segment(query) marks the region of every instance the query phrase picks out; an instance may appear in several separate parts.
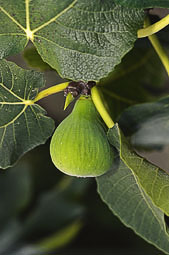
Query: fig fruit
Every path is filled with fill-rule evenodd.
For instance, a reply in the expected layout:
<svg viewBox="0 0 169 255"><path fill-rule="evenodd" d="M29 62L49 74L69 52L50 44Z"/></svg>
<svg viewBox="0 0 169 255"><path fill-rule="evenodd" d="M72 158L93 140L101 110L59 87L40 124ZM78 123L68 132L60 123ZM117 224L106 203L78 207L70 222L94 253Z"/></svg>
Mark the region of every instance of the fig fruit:
<svg viewBox="0 0 169 255"><path fill-rule="evenodd" d="M51 140L50 148L50 152L52 160L55 166L61 171L67 174L72 176L83 177L93 177L101 175L111 169L114 160L114 156L113 149L111 148L107 138L106 133L105 127L100 118L100 116L95 107L91 98L89 97L81 96L77 101L71 114L59 125L55 131Z"/></svg>

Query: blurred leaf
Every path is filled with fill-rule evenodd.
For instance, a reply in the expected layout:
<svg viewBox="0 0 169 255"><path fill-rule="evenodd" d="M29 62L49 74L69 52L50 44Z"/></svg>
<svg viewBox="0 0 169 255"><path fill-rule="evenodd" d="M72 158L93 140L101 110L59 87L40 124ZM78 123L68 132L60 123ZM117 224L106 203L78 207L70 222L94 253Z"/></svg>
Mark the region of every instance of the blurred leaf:
<svg viewBox="0 0 169 255"><path fill-rule="evenodd" d="M9 250L5 253L1 254L4 255L48 255L36 247L32 245L24 245L23 243L21 247L18 247L14 249Z"/></svg>
<svg viewBox="0 0 169 255"><path fill-rule="evenodd" d="M106 203L116 216L118 216L125 225L133 229L137 234L163 251L167 254L169 254L169 236L167 232L164 217L164 213L158 207L154 205L154 202L160 201L160 207L167 207L168 202L168 198L163 199L163 194L167 197L165 191L165 184L160 187L160 178L169 178L169 176L153 166L153 165L145 161L140 157L135 154L127 147L125 140L117 125L112 129L110 129L108 135L110 143L117 149L117 156L112 170L108 172L108 173L97 178L98 191L102 199ZM147 194L148 193L153 197L153 202Z"/></svg>
<svg viewBox="0 0 169 255"><path fill-rule="evenodd" d="M156 94L164 93L164 84L167 78L167 75L158 57L153 49L138 46L131 51L128 55L126 55L122 62L108 78L101 81L100 85L100 89L103 95L105 103L108 103L108 108L113 118L116 119L121 112L126 108L137 103L151 101L156 98Z"/></svg>
<svg viewBox="0 0 169 255"><path fill-rule="evenodd" d="M93 182L92 178L76 178L68 176L65 175L61 180L57 187L58 187L59 190L63 192L64 191L65 196L70 197L68 198L74 199L79 198L85 196L86 193L88 189Z"/></svg>
<svg viewBox="0 0 169 255"><path fill-rule="evenodd" d="M39 162L39 156L37 159L38 152L42 158L46 161L46 157L43 157L41 152L45 152L44 148L48 146L41 146L41 150L36 149L37 153L31 152L29 156L26 155L19 164L20 168L16 167L4 172L0 172L0 194L4 198L6 207L2 202L1 198L0 209L6 217L8 206L10 211L11 216L4 221L4 220L0 212L0 223L1 228L0 235L0 255L35 255L46 254L48 252L65 245L73 239L78 233L82 226L81 218L82 218L85 209L75 201L79 200L83 193L87 188L89 184L87 179L80 180L76 178L67 178L63 177L58 183L55 189L46 192L46 189L42 189L40 195L40 199L37 195L37 204L34 200L30 200L30 196L26 200L25 191L28 185L25 181L27 175L28 175L30 183L29 191L34 194L33 181L30 170L36 170L32 166L35 162L29 162L30 156L32 153ZM41 165L41 176L38 177L43 178L43 173L42 168L48 166L48 164ZM15 205L17 210L13 212L13 205ZM2 187L5 187L4 191L2 193ZM27 210L21 211L26 207ZM2 226L1 221L5 223ZM21 218L21 222L17 220Z"/></svg>
<svg viewBox="0 0 169 255"><path fill-rule="evenodd" d="M165 145L169 144L169 97L166 97L151 103L139 104L131 107L124 111L120 118L119 123L120 126L126 135L132 136L131 139L131 143L135 146L140 148L149 149L153 149L160 148Z"/></svg>
<svg viewBox="0 0 169 255"><path fill-rule="evenodd" d="M29 152L22 158L30 168L31 177L32 179L32 190L33 194L37 199L43 193L53 188L60 180L63 176L52 163L50 155L49 148L50 141L48 140L46 144L38 146Z"/></svg>
<svg viewBox="0 0 169 255"><path fill-rule="evenodd" d="M24 236L29 236L29 238L32 234L35 235L44 235L44 233L51 233L57 230L55 229L59 229L58 230L71 222L75 219L77 219L83 215L84 209L83 207L72 201L64 196L64 192L60 192L56 189L54 189L41 196L38 202L36 207L32 212L28 218L25 223L25 231Z"/></svg>
<svg viewBox="0 0 169 255"><path fill-rule="evenodd" d="M61 248L63 246L67 245L78 233L82 226L82 223L77 221L68 226L63 229L62 229L58 232L57 232L51 236L48 237L40 241L41 242L36 244L37 247L42 249L42 251L51 251L55 249Z"/></svg>
<svg viewBox="0 0 169 255"><path fill-rule="evenodd" d="M116 3L121 5L129 7L144 8L158 7L165 8L169 8L169 1L167 0L114 0Z"/></svg>
<svg viewBox="0 0 169 255"><path fill-rule="evenodd" d="M48 251L48 253L60 248L65 245L72 241L72 240L78 233L82 226L81 222L76 221L68 226L50 236L49 236L37 243L33 244L25 244L21 243L21 242L16 245L10 247L10 243L7 243L9 239L8 237L6 238L6 245L2 251L1 246L0 248L0 255L46 255ZM10 229L9 235L11 235L11 231Z"/></svg>
<svg viewBox="0 0 169 255"><path fill-rule="evenodd" d="M0 255L8 254L10 255L10 253L9 251L15 244L19 239L21 235L22 231L22 227L20 223L16 219L12 219L12 220L8 222L5 228L0 233Z"/></svg>
<svg viewBox="0 0 169 255"><path fill-rule="evenodd" d="M38 89L44 86L44 80L42 74L32 71L24 70L17 66L13 63L2 60L0 62L0 168L6 168L14 164L23 154L37 146L46 142L46 141L52 133L54 128L54 122L50 117L45 116L46 112L39 105L35 104L30 105L26 102L33 99L36 96Z"/></svg>
<svg viewBox="0 0 169 255"><path fill-rule="evenodd" d="M44 71L53 70L48 64L44 62L34 46L31 46L33 47L26 48L23 53L23 56L25 60L28 65L29 66L40 71Z"/></svg>
<svg viewBox="0 0 169 255"><path fill-rule="evenodd" d="M29 170L25 164L20 163L20 164L15 167L10 169L5 172L0 171L0 224L1 228L0 230L2 230L3 226L8 223L8 221L16 216L21 210L27 206L30 201L31 195L32 194L31 189L31 180L29 172Z"/></svg>
<svg viewBox="0 0 169 255"><path fill-rule="evenodd" d="M15 54L23 50L30 39L45 62L49 63L54 69L56 69L63 78L68 78L72 80L82 80L86 81L93 80L99 80L103 77L107 76L121 60L125 54L133 48L134 43L137 39L137 30L143 26L144 16L144 11L139 9L124 8L118 5L115 5L114 1L106 0L102 1L98 0L79 0L49 0L44 2L43 0L35 1L26 0L24 3L22 0L13 1L9 0L0 0L0 6L1 10L0 15L0 58L4 58L10 55Z"/></svg>
<svg viewBox="0 0 169 255"><path fill-rule="evenodd" d="M59 171L57 169L53 164L51 160L49 149L49 144L50 140L44 145L42 145L36 148L25 155L23 159L30 167L31 174L32 178L32 186L33 186L32 190L36 198L46 191L50 190L56 186L57 184L57 188L59 192L64 192L64 196L66 196L77 201L81 200L86 193L92 182L92 178L75 178L65 175L64 175Z"/></svg>

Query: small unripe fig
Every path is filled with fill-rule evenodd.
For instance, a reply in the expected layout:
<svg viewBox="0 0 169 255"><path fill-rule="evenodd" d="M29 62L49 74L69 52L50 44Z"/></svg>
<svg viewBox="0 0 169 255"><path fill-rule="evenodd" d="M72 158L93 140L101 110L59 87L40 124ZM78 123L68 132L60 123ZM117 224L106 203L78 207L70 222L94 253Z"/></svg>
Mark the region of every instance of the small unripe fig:
<svg viewBox="0 0 169 255"><path fill-rule="evenodd" d="M111 169L114 160L114 156L113 149L111 148L107 138L104 125L101 121L100 116L95 107L91 98L89 97L81 96L77 101L73 110L71 114L58 126L53 135L50 146L50 152L52 160L56 167L61 171L67 174L72 176L83 177L93 177L101 175Z"/></svg>

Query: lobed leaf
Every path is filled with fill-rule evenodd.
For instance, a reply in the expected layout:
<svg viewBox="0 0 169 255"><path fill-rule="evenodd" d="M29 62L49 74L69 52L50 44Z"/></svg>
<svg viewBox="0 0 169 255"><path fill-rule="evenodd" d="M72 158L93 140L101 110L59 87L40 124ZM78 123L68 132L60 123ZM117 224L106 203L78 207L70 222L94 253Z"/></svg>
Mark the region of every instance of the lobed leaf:
<svg viewBox="0 0 169 255"><path fill-rule="evenodd" d="M4 1L0 0L0 59L5 57L22 51L30 39L45 62L46 62L53 68L57 70L62 77L74 80L83 80L87 81L92 80L96 81L108 75L121 60L124 55L133 48L134 43L137 38L137 30L143 26L144 16L144 10L125 8L115 4L113 0L106 0L102 1L98 0L61 0L41 0L31 1L18 0L16 4L14 1L8 0Z"/></svg>
<svg viewBox="0 0 169 255"><path fill-rule="evenodd" d="M46 141L52 133L54 128L54 121L48 117L45 116L46 111L36 104L29 105L30 100L34 98L39 88L44 86L44 82L42 74L32 71L27 71L22 69L18 67L15 64L2 60L0 62L0 168L6 168L12 165L26 152L37 146L46 142Z"/></svg>
<svg viewBox="0 0 169 255"><path fill-rule="evenodd" d="M158 7L165 8L169 8L169 1L167 0L115 0L116 3L121 5L124 6L130 7L143 8L149 8L153 7L151 8Z"/></svg>
<svg viewBox="0 0 169 255"><path fill-rule="evenodd" d="M114 214L118 216L125 225L131 228L139 235L169 255L169 236L167 232L167 229L164 218L164 213L169 214L168 204L169 205L168 195L169 181L169 175L151 164L131 151L123 135L117 125L114 128L109 130L108 135L110 143L117 149L117 155L116 162L112 170L103 176L97 178L98 191L104 201L114 213Z"/></svg>

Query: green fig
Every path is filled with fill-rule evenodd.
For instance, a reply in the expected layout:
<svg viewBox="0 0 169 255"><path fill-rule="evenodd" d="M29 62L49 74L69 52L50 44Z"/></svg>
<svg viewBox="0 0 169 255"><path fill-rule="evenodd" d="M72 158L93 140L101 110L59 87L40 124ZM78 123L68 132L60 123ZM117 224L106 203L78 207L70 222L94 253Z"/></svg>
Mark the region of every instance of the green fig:
<svg viewBox="0 0 169 255"><path fill-rule="evenodd" d="M52 160L55 166L61 171L67 174L72 176L83 177L92 177L99 176L111 169L114 160L114 156L113 149L111 148L106 135L105 128L95 107L91 98L89 97L81 96L77 101L71 114L59 125L55 131L51 140L50 148L50 152Z"/></svg>

